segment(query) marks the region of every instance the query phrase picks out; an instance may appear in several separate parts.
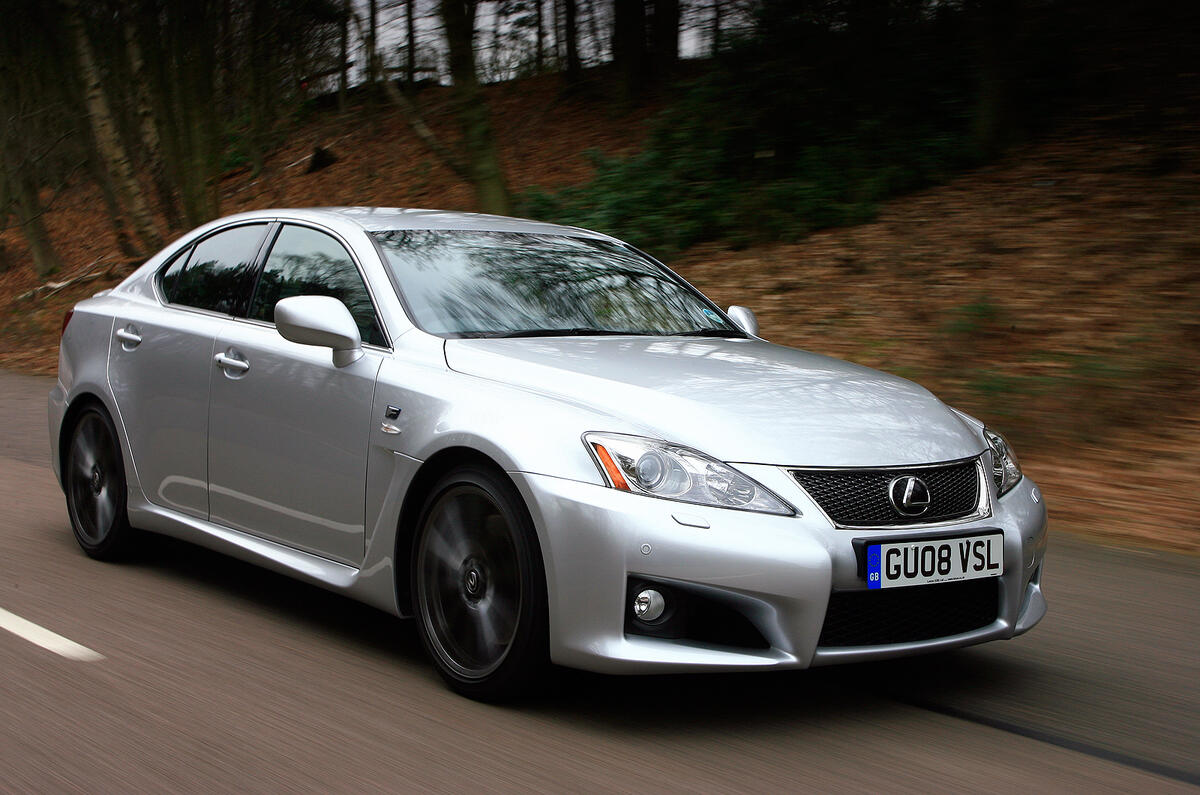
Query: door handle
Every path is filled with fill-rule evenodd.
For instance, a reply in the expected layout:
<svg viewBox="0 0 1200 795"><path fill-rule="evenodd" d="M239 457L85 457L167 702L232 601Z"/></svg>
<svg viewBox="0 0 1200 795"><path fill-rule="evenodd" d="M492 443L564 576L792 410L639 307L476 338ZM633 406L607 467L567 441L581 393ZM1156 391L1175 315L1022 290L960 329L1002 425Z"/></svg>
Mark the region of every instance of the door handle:
<svg viewBox="0 0 1200 795"><path fill-rule="evenodd" d="M125 345L131 348L139 345L142 341L142 337L134 331L132 326L116 330L116 337Z"/></svg>
<svg viewBox="0 0 1200 795"><path fill-rule="evenodd" d="M250 369L250 365L247 361L229 356L224 353L219 353L214 356L214 360L217 365L223 369L240 371L244 373Z"/></svg>

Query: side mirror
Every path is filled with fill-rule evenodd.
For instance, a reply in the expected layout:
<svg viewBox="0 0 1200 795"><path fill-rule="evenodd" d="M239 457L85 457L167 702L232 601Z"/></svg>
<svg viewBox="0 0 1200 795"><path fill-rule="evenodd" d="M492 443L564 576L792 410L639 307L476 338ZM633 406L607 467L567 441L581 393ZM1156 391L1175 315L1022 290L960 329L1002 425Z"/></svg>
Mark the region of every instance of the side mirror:
<svg viewBox="0 0 1200 795"><path fill-rule="evenodd" d="M277 301L274 311L274 320L279 334L286 339L301 344L332 348L333 362L336 367L344 367L359 359L363 354L359 330L349 311L340 300L327 296L296 296Z"/></svg>
<svg viewBox="0 0 1200 795"><path fill-rule="evenodd" d="M727 314L741 330L752 336L758 336L759 326L757 319L753 311L747 307L736 305L728 307Z"/></svg>

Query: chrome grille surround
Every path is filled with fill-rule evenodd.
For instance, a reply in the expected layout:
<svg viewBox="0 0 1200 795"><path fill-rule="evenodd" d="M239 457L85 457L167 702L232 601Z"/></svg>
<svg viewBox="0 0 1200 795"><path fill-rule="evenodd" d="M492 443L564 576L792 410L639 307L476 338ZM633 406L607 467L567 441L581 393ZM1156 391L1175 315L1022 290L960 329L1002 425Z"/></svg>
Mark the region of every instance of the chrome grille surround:
<svg viewBox="0 0 1200 795"><path fill-rule="evenodd" d="M989 487L990 472L984 467L982 456L952 461L918 465L856 468L786 467L787 471L834 526L846 529L909 529L915 527L934 527L963 523L989 517L991 513ZM906 516L898 512L889 502L888 487L892 480L911 474L927 482L933 502L927 512L919 516Z"/></svg>

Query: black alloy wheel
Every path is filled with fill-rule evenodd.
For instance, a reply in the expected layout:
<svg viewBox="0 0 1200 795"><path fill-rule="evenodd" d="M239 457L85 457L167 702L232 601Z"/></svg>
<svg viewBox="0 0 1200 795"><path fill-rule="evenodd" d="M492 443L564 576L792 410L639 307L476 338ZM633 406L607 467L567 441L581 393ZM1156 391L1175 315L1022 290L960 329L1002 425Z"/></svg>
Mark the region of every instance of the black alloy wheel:
<svg viewBox="0 0 1200 795"><path fill-rule="evenodd" d="M112 422L107 413L96 407L88 407L77 417L72 430L64 467L64 486L69 516L75 538L83 550L93 558L107 560L116 558L125 550L133 533L128 523L126 510L127 496L123 462Z"/></svg>
<svg viewBox="0 0 1200 795"><path fill-rule="evenodd" d="M501 473L478 467L462 467L445 475L434 489L423 510L414 541L412 595L421 638L442 677L457 691L472 698L495 700L514 695L527 686L547 662L547 629L545 580L540 548L526 507L510 481Z"/></svg>

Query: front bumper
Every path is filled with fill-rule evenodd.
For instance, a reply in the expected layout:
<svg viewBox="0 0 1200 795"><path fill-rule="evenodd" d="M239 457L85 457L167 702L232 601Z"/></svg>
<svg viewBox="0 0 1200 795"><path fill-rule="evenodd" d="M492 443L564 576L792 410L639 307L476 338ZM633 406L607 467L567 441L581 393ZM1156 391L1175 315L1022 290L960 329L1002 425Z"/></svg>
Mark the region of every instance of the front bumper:
<svg viewBox="0 0 1200 795"><path fill-rule="evenodd" d="M1039 580L1046 541L1046 511L1036 486L1026 477L999 501L991 494L992 516L937 529L940 535L962 535L999 530L1004 536L1004 574L998 578L999 608L994 622L973 631L922 641L881 645L826 648L818 645L831 591L866 590L853 542L857 538L897 540L930 534L930 528L879 531L836 529L782 468L739 464L740 469L795 505L803 515L784 517L683 504L621 492L597 485L527 473L511 473L531 512L542 546L548 587L551 658L558 664L607 673L635 673L793 668L901 656L964 646L1021 634L1038 622L1046 611ZM627 583L643 578L714 596L750 621L766 641L767 648L741 648L687 640L645 636L626 633Z"/></svg>

